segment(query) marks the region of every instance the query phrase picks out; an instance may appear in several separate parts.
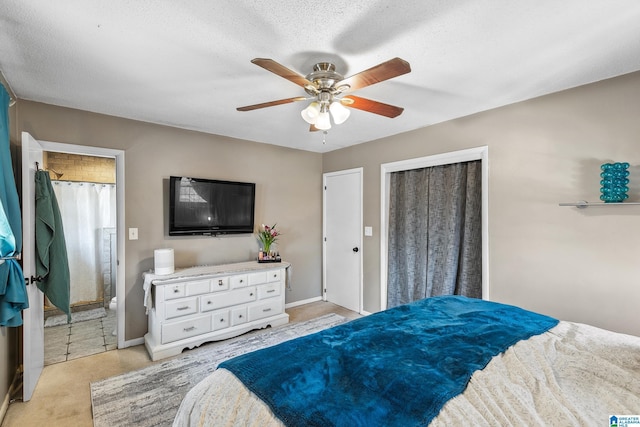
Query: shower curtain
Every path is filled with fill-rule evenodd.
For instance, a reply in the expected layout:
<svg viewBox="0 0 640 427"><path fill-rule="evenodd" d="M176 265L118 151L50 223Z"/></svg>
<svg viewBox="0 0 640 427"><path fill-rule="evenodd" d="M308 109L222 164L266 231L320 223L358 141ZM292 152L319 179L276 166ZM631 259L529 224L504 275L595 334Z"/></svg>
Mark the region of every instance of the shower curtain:
<svg viewBox="0 0 640 427"><path fill-rule="evenodd" d="M71 284L71 304L82 302L90 302L102 300L104 284L102 270L103 258L109 254L104 250L102 234L103 229L107 227L115 227L116 221L115 185L77 182L54 181L53 186L59 205L64 227L69 261Z"/></svg>

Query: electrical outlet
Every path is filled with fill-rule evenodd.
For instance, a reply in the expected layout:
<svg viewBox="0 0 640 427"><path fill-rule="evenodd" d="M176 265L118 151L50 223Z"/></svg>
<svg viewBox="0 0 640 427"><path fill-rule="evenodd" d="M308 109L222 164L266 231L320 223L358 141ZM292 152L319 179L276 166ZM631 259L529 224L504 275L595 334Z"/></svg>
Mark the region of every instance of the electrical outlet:
<svg viewBox="0 0 640 427"><path fill-rule="evenodd" d="M364 233L365 236L373 236L373 230L371 226L365 226Z"/></svg>
<svg viewBox="0 0 640 427"><path fill-rule="evenodd" d="M138 240L138 228L129 228L129 240Z"/></svg>

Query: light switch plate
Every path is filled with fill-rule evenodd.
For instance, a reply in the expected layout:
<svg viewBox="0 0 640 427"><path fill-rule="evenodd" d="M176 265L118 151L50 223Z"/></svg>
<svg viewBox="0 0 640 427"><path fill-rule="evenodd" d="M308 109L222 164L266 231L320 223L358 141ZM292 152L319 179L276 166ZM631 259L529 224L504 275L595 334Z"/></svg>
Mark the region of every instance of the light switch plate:
<svg viewBox="0 0 640 427"><path fill-rule="evenodd" d="M138 228L129 228L129 240L138 240Z"/></svg>
<svg viewBox="0 0 640 427"><path fill-rule="evenodd" d="M364 231L364 235L367 236L371 236L373 235L373 231L371 226L365 226Z"/></svg>

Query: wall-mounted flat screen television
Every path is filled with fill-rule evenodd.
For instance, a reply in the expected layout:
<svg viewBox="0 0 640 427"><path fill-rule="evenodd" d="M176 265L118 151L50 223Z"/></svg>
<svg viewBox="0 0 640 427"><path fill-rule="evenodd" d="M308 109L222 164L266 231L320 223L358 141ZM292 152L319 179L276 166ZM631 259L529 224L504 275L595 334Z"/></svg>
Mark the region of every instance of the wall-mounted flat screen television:
<svg viewBox="0 0 640 427"><path fill-rule="evenodd" d="M255 183L250 183L216 180L199 178L171 176L169 184L169 235L207 235L253 233L254 225L255 195Z"/></svg>

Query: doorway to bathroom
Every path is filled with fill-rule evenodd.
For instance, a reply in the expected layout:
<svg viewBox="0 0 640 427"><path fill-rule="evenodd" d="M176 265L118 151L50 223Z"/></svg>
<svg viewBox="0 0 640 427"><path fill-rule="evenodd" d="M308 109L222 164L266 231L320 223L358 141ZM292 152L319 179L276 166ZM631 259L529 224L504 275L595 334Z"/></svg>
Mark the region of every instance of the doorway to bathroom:
<svg viewBox="0 0 640 427"><path fill-rule="evenodd" d="M117 252L116 229L116 169L115 158L55 152L43 152L43 168L49 172L62 218L69 262L70 278L70 301L72 316L71 323L67 323L67 317L45 298L44 315L45 354L44 361L47 365L112 350L117 348L116 319L116 281Z"/></svg>

